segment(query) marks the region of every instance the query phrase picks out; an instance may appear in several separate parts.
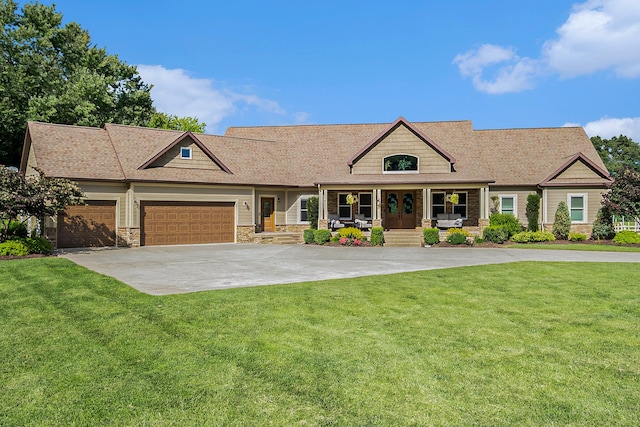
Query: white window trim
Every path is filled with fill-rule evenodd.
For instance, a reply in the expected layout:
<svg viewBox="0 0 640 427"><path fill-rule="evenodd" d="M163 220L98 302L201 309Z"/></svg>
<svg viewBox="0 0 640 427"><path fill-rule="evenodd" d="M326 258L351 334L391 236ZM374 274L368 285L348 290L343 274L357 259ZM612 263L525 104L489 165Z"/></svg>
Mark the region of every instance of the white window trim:
<svg viewBox="0 0 640 427"><path fill-rule="evenodd" d="M181 159L192 159L192 148L190 147L181 147L180 150ZM185 156L183 155L184 151L182 150L188 150L189 155L187 156Z"/></svg>
<svg viewBox="0 0 640 427"><path fill-rule="evenodd" d="M308 224L311 222L307 220L305 221L301 219L302 215L302 202L305 201L307 202L307 206L306 210L307 214L307 219L309 214L308 209L308 199L314 196L305 195L307 196L300 196L298 202L297 217L298 223L303 224Z"/></svg>
<svg viewBox="0 0 640 427"><path fill-rule="evenodd" d="M448 213L446 211L446 202L447 204L446 197L446 192L444 191L432 191L431 194L431 198L430 202L431 208L430 206L431 212L431 216L434 217L433 214L433 208L436 206L442 206L444 209L444 213ZM437 204L433 203L434 195L438 195L436 194L442 194L444 197L444 204Z"/></svg>
<svg viewBox="0 0 640 427"><path fill-rule="evenodd" d="M582 207L583 215L583 221L571 221L572 224L581 224L588 223L588 193L567 193L567 204L571 218L571 197L583 197L583 209Z"/></svg>
<svg viewBox="0 0 640 427"><path fill-rule="evenodd" d="M415 174L419 173L420 167L420 160L419 156L407 153L396 153L392 154L382 157L382 174ZM385 171L385 163L386 159L390 157L394 157L395 156L408 156L416 158L416 170L406 171Z"/></svg>
<svg viewBox="0 0 640 427"><path fill-rule="evenodd" d="M340 205L340 196L342 195L346 196L351 193L338 193L337 197L337 201L338 215L340 215L340 207L344 207L348 206L349 208L350 213L348 217L344 216L339 216L339 219L345 219L350 220L353 216L353 205L346 204L344 205Z"/></svg>
<svg viewBox="0 0 640 427"><path fill-rule="evenodd" d="M459 192L456 192L456 194L465 194L466 203L462 204L451 205L453 206L451 208L452 212L450 213L453 213L454 209L455 206L459 206L461 205L465 206L465 216L462 217L462 219L468 219L469 203L469 195L467 191L463 191ZM445 211L446 209L446 203L445 205Z"/></svg>
<svg viewBox="0 0 640 427"><path fill-rule="evenodd" d="M517 194L502 194L500 195L499 196L500 204L500 208L499 210L501 214L505 212L502 211L503 207L503 199L506 198L513 198L513 214L517 219L518 217L518 199Z"/></svg>
<svg viewBox="0 0 640 427"><path fill-rule="evenodd" d="M361 214L361 206L366 206L370 207L371 215L370 217L365 216L365 219L372 219L374 213L373 210L373 193L369 192L359 192L358 195L358 214ZM371 204L367 205L363 205L359 202L362 200L361 195L364 195L362 194L366 194L371 196Z"/></svg>

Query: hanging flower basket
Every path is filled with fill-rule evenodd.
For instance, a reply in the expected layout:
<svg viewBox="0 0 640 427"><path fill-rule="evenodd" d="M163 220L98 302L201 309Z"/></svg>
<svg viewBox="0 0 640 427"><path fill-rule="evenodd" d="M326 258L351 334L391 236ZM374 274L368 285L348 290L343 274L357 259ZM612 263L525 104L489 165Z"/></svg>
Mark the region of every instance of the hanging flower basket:
<svg viewBox="0 0 640 427"><path fill-rule="evenodd" d="M455 193L453 193L449 195L448 194L447 198L450 203L454 204L458 204L459 202L459 194Z"/></svg>
<svg viewBox="0 0 640 427"><path fill-rule="evenodd" d="M354 204L357 200L357 198L351 194L348 194L346 197L346 203L350 205Z"/></svg>

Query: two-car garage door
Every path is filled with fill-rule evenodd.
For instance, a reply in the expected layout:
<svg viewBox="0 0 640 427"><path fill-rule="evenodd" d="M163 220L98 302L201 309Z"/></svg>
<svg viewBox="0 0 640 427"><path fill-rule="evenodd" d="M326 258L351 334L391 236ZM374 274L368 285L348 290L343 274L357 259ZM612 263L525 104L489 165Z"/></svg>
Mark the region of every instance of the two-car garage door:
<svg viewBox="0 0 640 427"><path fill-rule="evenodd" d="M167 245L235 242L235 208L233 202L141 202L141 245Z"/></svg>

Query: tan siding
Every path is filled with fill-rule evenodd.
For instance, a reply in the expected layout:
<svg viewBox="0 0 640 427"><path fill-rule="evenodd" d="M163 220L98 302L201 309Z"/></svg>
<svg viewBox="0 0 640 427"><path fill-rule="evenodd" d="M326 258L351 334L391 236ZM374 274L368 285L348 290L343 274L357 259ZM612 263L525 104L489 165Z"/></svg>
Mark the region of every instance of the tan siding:
<svg viewBox="0 0 640 427"><path fill-rule="evenodd" d="M38 165L34 148L31 145L29 152L29 154L27 162L26 175L28 176L33 175L38 173L33 169L38 167Z"/></svg>
<svg viewBox="0 0 640 427"><path fill-rule="evenodd" d="M517 187L511 188L506 187L502 188L492 188L490 191L490 198L494 196L506 196L515 195L517 199L517 203L516 210L517 216L523 225L528 225L528 219L526 216L526 210L527 198L529 194L536 193L536 189L534 188L529 189L521 187ZM541 203L541 208L540 215L542 215L542 200ZM542 221L542 216L539 217L540 221Z"/></svg>
<svg viewBox="0 0 640 427"><path fill-rule="evenodd" d="M299 224L299 213L300 199L305 196L306 198L318 195L314 188L309 190L295 191L288 191L287 195L286 218L286 224Z"/></svg>
<svg viewBox="0 0 640 427"><path fill-rule="evenodd" d="M592 224L601 205L602 195L602 190L594 189L568 188L564 188L562 189L548 189L547 192L548 196L547 205L547 218L549 223L553 223L557 208L560 201L567 203L568 194L587 194L587 206L586 221Z"/></svg>
<svg viewBox="0 0 640 427"><path fill-rule="evenodd" d="M572 165L566 170L553 180L551 182L561 181L561 183L564 179L587 178L598 178L598 179L602 178L591 169L580 161L578 161Z"/></svg>
<svg viewBox="0 0 640 427"><path fill-rule="evenodd" d="M175 146L153 163L152 167L169 167L189 169L196 169L221 170L194 142L188 143L185 139L184 144L179 144ZM192 150L192 159L181 159L181 148L189 146Z"/></svg>
<svg viewBox="0 0 640 427"><path fill-rule="evenodd" d="M143 184L135 184L134 188L135 192L134 199L139 203L135 203L134 222L133 226L140 227L140 218L139 201L145 201L210 202L236 202L237 222L237 226L249 225L253 225L253 216L252 214L254 207L251 188L225 188L206 186L178 186ZM249 210L244 204L245 200L250 208Z"/></svg>
<svg viewBox="0 0 640 427"><path fill-rule="evenodd" d="M383 159L388 156L396 154L408 154L413 155L419 158L419 173L450 173L450 165L448 161L416 136L405 127L401 126L381 141L353 166L353 174L382 174L383 170Z"/></svg>

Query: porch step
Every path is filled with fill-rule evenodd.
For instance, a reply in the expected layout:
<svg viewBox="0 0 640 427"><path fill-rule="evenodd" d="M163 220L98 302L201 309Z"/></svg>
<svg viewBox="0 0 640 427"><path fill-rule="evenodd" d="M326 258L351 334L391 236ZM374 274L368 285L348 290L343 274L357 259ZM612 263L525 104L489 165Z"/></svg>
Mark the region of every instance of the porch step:
<svg viewBox="0 0 640 427"><path fill-rule="evenodd" d="M302 242L302 233L284 232L265 232L263 233L258 233L254 234L254 242L261 244L297 244Z"/></svg>
<svg viewBox="0 0 640 427"><path fill-rule="evenodd" d="M385 241L384 246L387 247L420 247L423 241L422 232L415 230L391 230L384 232L384 237Z"/></svg>

